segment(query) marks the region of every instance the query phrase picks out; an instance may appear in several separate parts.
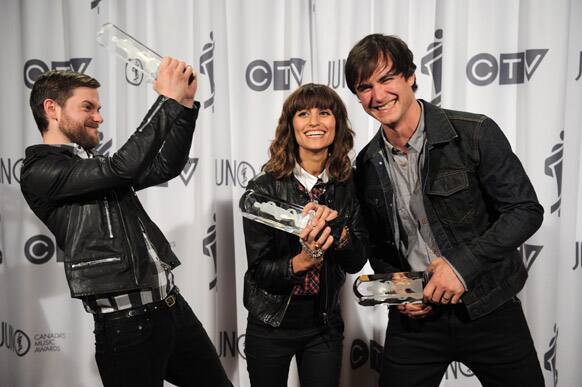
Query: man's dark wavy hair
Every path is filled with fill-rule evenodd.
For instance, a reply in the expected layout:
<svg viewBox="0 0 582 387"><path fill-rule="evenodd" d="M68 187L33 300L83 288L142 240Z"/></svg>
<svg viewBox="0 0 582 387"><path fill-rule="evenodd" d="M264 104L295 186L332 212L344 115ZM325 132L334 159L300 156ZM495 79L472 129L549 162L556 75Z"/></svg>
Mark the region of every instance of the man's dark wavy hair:
<svg viewBox="0 0 582 387"><path fill-rule="evenodd" d="M352 93L356 94L356 87L363 81L369 79L379 65L383 63L392 62L391 74L396 75L402 74L406 80L415 73L416 66L413 62L413 55L404 41L394 35L372 34L365 37L356 44L351 50L348 56L345 66L345 75L347 84ZM416 80L412 87L414 92L417 89Z"/></svg>
<svg viewBox="0 0 582 387"><path fill-rule="evenodd" d="M97 89L101 86L97 80L87 75L70 71L59 71L53 70L44 73L37 79L33 86L30 97L30 105L36 124L42 135L48 129L48 121L45 115L44 108L44 101L47 99L53 99L62 108L73 93L74 89L81 87L85 87Z"/></svg>

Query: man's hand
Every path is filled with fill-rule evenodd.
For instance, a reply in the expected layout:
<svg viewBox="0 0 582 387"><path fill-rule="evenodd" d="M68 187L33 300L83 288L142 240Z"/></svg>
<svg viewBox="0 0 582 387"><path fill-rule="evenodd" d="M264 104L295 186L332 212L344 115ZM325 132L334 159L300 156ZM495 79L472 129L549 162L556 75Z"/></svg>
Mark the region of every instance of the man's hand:
<svg viewBox="0 0 582 387"><path fill-rule="evenodd" d="M432 275L428 283L425 287L423 292L425 300L435 303L447 304L449 303L456 304L465 291L465 288L448 262L441 257L438 257L432 261L427 270Z"/></svg>
<svg viewBox="0 0 582 387"><path fill-rule="evenodd" d="M164 57L158 70L157 78L153 84L154 90L159 94L175 100L184 106L192 108L197 87L197 80L195 74L193 80L189 85L188 82L193 73L191 66L185 64L186 63L170 57Z"/></svg>
<svg viewBox="0 0 582 387"><path fill-rule="evenodd" d="M425 304L402 304L397 307L400 312L410 318L417 319L423 318L429 315L432 311L432 307Z"/></svg>

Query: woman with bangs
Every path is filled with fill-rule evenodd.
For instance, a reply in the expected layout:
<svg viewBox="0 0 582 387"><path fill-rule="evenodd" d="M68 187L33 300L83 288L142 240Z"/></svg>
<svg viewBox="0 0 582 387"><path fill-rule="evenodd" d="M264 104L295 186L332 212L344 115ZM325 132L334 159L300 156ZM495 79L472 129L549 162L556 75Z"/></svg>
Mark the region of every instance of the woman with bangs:
<svg viewBox="0 0 582 387"><path fill-rule="evenodd" d="M349 125L345 106L335 91L324 85L306 84L294 91L284 103L274 138L269 149L270 157L259 175L249 182L247 189L305 207L303 212L314 211L315 215L298 237L245 218L243 222L248 265L244 283L244 303L249 312L245 346L246 361L252 387L286 387L291 359L295 355L302 387L337 387L339 383L342 354L343 322L340 312L339 291L345 280L345 273L357 273L366 262L363 240L365 236L352 180L352 171L349 153L353 146L354 133Z"/></svg>

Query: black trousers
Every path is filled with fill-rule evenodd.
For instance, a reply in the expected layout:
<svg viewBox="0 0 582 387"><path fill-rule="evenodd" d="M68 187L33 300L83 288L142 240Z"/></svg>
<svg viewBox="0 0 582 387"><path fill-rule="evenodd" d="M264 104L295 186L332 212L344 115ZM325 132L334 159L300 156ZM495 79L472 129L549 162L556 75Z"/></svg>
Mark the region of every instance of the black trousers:
<svg viewBox="0 0 582 387"><path fill-rule="evenodd" d="M178 386L232 387L219 360L215 349L203 327L181 295L176 293L177 301L173 307L148 313L143 315L115 320L101 319L95 321L96 359L101 378L105 387L162 387L164 379Z"/></svg>
<svg viewBox="0 0 582 387"><path fill-rule="evenodd" d="M438 386L449 364L453 361L461 362L470 368L484 387L513 387L517 386L542 387L544 383L542 372L528 327L519 300L515 297L490 314L472 321L468 317L465 307L461 304L448 306L436 306L432 315L422 319L409 319L393 308L390 312L389 321L383 356L379 387L425 387Z"/></svg>
<svg viewBox="0 0 582 387"><path fill-rule="evenodd" d="M245 339L245 351L251 387L286 387L291 359L295 355L297 364L301 387L337 387L339 383L342 356L343 336L343 326L337 327L297 329L274 328L270 330L277 330L275 335L251 333L248 329Z"/></svg>

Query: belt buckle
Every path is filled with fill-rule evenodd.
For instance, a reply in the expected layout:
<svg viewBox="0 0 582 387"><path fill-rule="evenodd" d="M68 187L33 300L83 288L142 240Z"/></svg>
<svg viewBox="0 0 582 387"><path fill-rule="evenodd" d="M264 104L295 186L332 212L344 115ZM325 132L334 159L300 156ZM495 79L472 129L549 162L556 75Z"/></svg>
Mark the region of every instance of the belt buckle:
<svg viewBox="0 0 582 387"><path fill-rule="evenodd" d="M176 303L176 299L174 295L169 295L168 297L164 299L164 301L168 307L172 307Z"/></svg>

